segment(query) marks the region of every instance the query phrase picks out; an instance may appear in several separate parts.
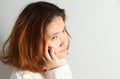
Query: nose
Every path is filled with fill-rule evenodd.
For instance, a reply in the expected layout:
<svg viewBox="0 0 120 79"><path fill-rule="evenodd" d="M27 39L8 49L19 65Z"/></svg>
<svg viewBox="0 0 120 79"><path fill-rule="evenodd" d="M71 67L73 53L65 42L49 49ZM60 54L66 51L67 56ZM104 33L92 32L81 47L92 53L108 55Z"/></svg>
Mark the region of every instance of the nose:
<svg viewBox="0 0 120 79"><path fill-rule="evenodd" d="M64 46L64 42L63 41L60 43L60 47L63 47Z"/></svg>
<svg viewBox="0 0 120 79"><path fill-rule="evenodd" d="M67 39L65 35L61 35L60 38L60 47L65 47L66 43L67 43L66 39Z"/></svg>

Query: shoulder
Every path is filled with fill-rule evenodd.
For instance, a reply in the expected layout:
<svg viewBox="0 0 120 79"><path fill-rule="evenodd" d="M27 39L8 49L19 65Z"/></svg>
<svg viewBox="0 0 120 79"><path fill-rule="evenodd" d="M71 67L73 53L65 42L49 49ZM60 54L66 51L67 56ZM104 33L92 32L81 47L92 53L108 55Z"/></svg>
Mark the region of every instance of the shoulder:
<svg viewBox="0 0 120 79"><path fill-rule="evenodd" d="M10 79L45 79L45 75L43 75L39 73L35 73L30 71L24 70L25 71L18 69L14 69L12 72L11 77L10 75Z"/></svg>

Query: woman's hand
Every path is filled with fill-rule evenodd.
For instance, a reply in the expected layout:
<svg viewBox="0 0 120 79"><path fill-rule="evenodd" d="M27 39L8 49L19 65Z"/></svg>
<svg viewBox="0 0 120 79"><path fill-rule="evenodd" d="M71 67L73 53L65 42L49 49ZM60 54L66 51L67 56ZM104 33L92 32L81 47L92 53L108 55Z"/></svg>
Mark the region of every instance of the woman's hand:
<svg viewBox="0 0 120 79"><path fill-rule="evenodd" d="M62 65L64 64L60 61L61 60L57 58L59 57L57 57L55 52L53 48L51 47L46 46L43 60L44 60L45 64L45 65L44 69L49 70L56 68Z"/></svg>

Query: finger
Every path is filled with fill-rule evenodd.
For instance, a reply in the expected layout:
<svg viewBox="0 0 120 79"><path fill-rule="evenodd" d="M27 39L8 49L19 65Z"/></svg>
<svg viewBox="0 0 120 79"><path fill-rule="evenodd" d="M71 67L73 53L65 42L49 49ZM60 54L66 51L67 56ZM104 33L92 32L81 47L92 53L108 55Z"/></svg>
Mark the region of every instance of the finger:
<svg viewBox="0 0 120 79"><path fill-rule="evenodd" d="M49 61L44 57L42 58L45 63L47 63Z"/></svg>
<svg viewBox="0 0 120 79"><path fill-rule="evenodd" d="M51 52L50 54L52 59L58 59L58 56L57 58L56 53L54 49L52 47Z"/></svg>
<svg viewBox="0 0 120 79"><path fill-rule="evenodd" d="M49 61L51 60L51 57L49 53L51 52L48 52L49 49L47 44L45 48L45 54L44 52L45 58L48 62Z"/></svg>

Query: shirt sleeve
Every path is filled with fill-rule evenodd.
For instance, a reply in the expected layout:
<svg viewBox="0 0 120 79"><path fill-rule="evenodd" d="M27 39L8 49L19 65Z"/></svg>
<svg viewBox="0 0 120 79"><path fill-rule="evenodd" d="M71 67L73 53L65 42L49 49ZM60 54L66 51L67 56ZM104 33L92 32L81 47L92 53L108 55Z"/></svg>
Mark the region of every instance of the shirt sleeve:
<svg viewBox="0 0 120 79"><path fill-rule="evenodd" d="M47 71L46 72L47 76L48 74L49 79L72 79L72 74L69 66L67 62L65 65L64 63L64 65L54 69Z"/></svg>

